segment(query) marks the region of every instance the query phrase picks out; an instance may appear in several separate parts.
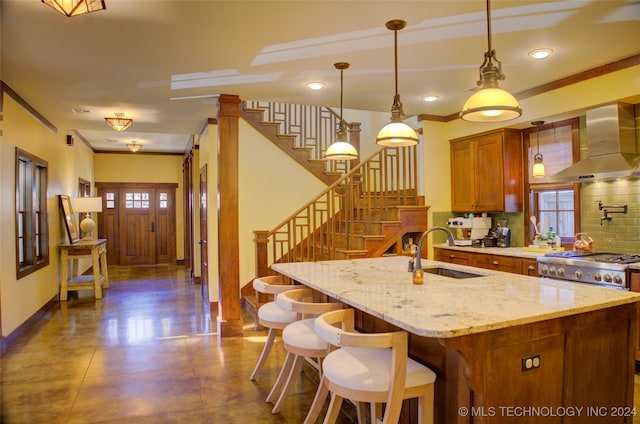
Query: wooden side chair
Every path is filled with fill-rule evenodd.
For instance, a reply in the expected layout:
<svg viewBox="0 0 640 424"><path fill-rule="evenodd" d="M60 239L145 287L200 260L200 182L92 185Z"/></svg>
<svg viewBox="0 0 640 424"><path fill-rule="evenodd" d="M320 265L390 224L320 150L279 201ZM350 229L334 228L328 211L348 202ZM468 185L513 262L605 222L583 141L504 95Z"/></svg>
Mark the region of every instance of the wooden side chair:
<svg viewBox="0 0 640 424"><path fill-rule="evenodd" d="M324 420L324 424L336 422L343 398L358 402L371 404L371 422L376 424L381 404L385 404L382 424L394 424L398 422L404 399L419 398L418 407L418 419L420 424L433 424L433 408L435 373L427 367L413 360L408 357L408 337L405 331L382 333L358 333L354 331L354 309L343 309L325 313L316 318L314 328L319 337L338 348L327 355L322 363L323 373L316 396L305 420L305 424L314 424L321 410L327 395L331 394L329 406Z"/></svg>
<svg viewBox="0 0 640 424"><path fill-rule="evenodd" d="M276 303L282 308L296 314L297 320L287 325L282 332L282 338L287 354L279 375L266 401L269 402L276 401L271 413L279 413L282 407L301 371L302 365L306 361L321 374L321 361L327 354L330 345L316 335L314 328L315 317L326 312L343 308L342 304L337 302L321 303L313 303L313 290L305 288L278 293Z"/></svg>
<svg viewBox="0 0 640 424"><path fill-rule="evenodd" d="M281 308L275 301L276 295L285 291L295 289L296 285L284 284L284 278L280 275L274 276L264 276L253 279L253 286L256 292L272 295L274 300L263 305L258 310L258 316L259 324L268 329L268 336L258 361L249 379L253 381L262 368L269 354L274 343L279 330L281 330L288 324L295 320L296 314L292 311Z"/></svg>

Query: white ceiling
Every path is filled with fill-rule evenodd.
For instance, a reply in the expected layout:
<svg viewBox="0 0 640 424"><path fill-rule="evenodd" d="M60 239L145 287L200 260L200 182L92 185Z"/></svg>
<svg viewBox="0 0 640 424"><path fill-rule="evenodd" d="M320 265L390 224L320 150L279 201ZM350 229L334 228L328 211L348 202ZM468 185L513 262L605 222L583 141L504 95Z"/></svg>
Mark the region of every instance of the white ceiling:
<svg viewBox="0 0 640 424"><path fill-rule="evenodd" d="M407 20L407 27L398 33L399 92L407 115L423 114L445 116L457 113L475 85L487 43L485 2L480 0L364 1L266 1L106 0L107 10L66 18L38 0L1 0L1 74L2 80L62 132L79 134L96 150L127 150L125 145L134 139L144 146L143 151L182 152L191 135L199 132L208 118L217 117L215 94L236 94L242 99L321 105L339 108L339 74L332 65L340 60L352 64L344 75L344 108L389 112L394 92L393 33L384 27L389 19ZM499 85L515 94L577 73L640 53L640 0L559 1L493 0L491 4L493 45L507 78ZM134 120L134 125L123 133L111 130L103 119L119 112ZM555 51L547 60L535 62L526 54L539 46ZM322 92L312 92L304 86L309 80L319 80L328 84ZM419 98L427 94L437 94L441 100L427 104ZM72 109L87 110L76 114Z"/></svg>

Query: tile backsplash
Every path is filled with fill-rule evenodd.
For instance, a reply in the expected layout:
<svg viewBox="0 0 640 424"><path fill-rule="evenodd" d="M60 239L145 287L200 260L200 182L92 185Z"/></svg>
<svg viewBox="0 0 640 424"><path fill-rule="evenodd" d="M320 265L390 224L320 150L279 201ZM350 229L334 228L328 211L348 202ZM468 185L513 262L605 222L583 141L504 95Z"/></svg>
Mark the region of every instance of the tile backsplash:
<svg viewBox="0 0 640 424"><path fill-rule="evenodd" d="M594 250L604 252L604 251L619 253L640 254L640 177L621 180L583 183L581 189L581 206L582 232L587 233L594 241ZM598 203L600 200L603 205L627 205L627 214L615 213L610 213L611 220L600 220L604 215L604 211L599 209ZM609 211L621 210L613 208Z"/></svg>

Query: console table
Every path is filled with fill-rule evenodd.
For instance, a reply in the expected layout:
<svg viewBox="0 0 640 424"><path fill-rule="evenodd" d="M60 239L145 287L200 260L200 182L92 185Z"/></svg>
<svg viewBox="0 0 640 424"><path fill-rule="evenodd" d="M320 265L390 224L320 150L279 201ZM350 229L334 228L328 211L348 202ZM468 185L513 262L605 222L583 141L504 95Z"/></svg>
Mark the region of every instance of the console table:
<svg viewBox="0 0 640 424"><path fill-rule="evenodd" d="M99 239L95 240L81 240L72 244L65 243L60 245L61 257L61 276L60 301L67 301L68 291L83 290L94 290L96 299L102 299L102 286L108 289L108 280L106 251L107 239ZM82 258L92 258L93 275L78 275L78 259ZM69 272L69 263L70 259L72 262L71 272Z"/></svg>

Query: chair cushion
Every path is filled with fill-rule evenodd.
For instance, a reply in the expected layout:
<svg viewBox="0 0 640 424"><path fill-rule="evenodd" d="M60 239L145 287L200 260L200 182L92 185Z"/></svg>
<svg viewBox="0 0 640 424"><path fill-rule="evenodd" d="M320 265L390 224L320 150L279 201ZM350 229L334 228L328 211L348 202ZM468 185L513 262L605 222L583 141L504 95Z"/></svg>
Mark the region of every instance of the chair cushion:
<svg viewBox="0 0 640 424"><path fill-rule="evenodd" d="M294 321L297 315L293 312L285 310L280 307L274 302L268 302L260 307L258 310L258 318L265 321L270 322L290 323Z"/></svg>
<svg viewBox="0 0 640 424"><path fill-rule="evenodd" d="M285 327L282 332L282 338L284 343L301 348L307 349L322 350L328 348L328 344L317 336L314 330L314 324L315 318L311 318L293 322Z"/></svg>
<svg viewBox="0 0 640 424"><path fill-rule="evenodd" d="M326 378L343 387L363 391L381 392L389 390L391 359L391 349L379 349L344 347L330 353L323 361L323 371ZM436 377L435 373L425 366L408 357L406 381L405 388L413 387L428 384L435 382Z"/></svg>

